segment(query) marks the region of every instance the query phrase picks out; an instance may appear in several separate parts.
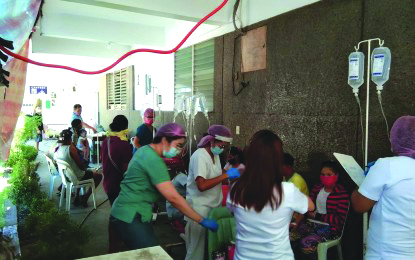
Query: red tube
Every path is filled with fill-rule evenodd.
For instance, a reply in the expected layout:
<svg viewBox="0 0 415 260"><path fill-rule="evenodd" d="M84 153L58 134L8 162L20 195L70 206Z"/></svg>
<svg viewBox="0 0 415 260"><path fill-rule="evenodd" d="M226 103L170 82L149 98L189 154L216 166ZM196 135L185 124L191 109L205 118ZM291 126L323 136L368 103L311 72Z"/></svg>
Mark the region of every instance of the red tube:
<svg viewBox="0 0 415 260"><path fill-rule="evenodd" d="M8 55L25 62L40 66L64 69L72 71L83 74L88 74L90 75L95 74L99 74L108 71L114 67L123 60L129 56L135 53L141 52L145 52L161 54L170 54L176 52L187 40L200 25L204 22L223 8L227 4L228 0L224 0L221 5L216 8L206 16L199 21L187 34L178 45L174 48L170 50L165 50L143 49L136 49L128 52L119 58L119 59L109 66L103 69L96 71L86 71L62 65L59 65L43 63L31 60L31 59L21 56L10 51L4 47L0 45L0 50Z"/></svg>

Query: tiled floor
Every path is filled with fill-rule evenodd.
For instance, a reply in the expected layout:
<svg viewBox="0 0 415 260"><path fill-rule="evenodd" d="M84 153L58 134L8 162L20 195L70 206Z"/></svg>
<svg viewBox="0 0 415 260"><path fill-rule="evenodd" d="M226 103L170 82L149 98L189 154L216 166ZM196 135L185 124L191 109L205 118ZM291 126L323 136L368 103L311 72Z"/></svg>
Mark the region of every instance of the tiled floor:
<svg viewBox="0 0 415 260"><path fill-rule="evenodd" d="M108 248L108 222L110 211L110 206L101 183L96 190L96 196L97 210L93 210L92 195L88 201L89 207L87 208L71 206L71 210L70 215L73 220L87 227L91 234L91 238L85 249L85 257L107 254ZM165 248L171 248L167 250L174 259L184 259L186 251L184 244L173 247L169 247L169 245L174 245L183 242L178 233L172 229L167 219L167 216L159 216L157 220L154 224L155 232L161 246ZM46 140L40 143L40 151L37 160L40 164L38 169L38 173L40 177L41 186L44 192L48 193L50 177L45 157L44 151L47 151L52 143L52 141ZM59 197L56 195L57 189L61 182L59 177L55 179L53 198L57 206L59 203Z"/></svg>

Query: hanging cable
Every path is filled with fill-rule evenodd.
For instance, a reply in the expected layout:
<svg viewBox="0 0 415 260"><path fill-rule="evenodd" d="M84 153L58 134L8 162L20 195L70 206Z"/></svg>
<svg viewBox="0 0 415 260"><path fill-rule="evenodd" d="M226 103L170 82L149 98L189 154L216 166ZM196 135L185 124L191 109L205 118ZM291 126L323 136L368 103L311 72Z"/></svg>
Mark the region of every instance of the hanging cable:
<svg viewBox="0 0 415 260"><path fill-rule="evenodd" d="M249 81L245 83L244 77L244 73L243 75L242 71L239 73L234 71L235 66L236 48L236 40L245 34L242 28L238 28L236 24L236 16L239 5L241 0L237 0L235 3L233 13L233 22L235 30L235 33L233 41L233 48L232 69L232 88L234 96L238 96L243 90L243 89L249 85ZM237 92L235 89L235 80L239 80L239 74L241 74L242 79L240 83L241 87ZM243 64L241 60L242 65L243 67Z"/></svg>
<svg viewBox="0 0 415 260"><path fill-rule="evenodd" d="M378 96L378 98L382 114L385 121L387 133L388 140L390 139L390 135L388 122L386 117L384 111L382 103L381 91L379 89L377 92Z"/></svg>
<svg viewBox="0 0 415 260"><path fill-rule="evenodd" d="M129 56L136 53L140 52L144 52L160 54L170 54L176 52L187 40L199 26L223 8L227 4L228 0L224 0L220 5L199 21L187 34L176 47L170 50L157 50L144 48L138 49L133 50L128 52L119 58L119 59L109 66L103 69L95 71L90 71L80 70L72 67L61 65L50 64L34 61L28 58L14 53L2 46L0 46L0 50L4 51L8 55L25 62L40 66L52 68L57 68L64 69L83 74L93 75L94 74L99 74L107 71L113 68L123 60Z"/></svg>
<svg viewBox="0 0 415 260"><path fill-rule="evenodd" d="M356 100L358 104L359 110L360 123L361 127L362 144L362 150L363 162L364 160L364 133L363 122L363 118L361 106L360 100L358 96L358 93L353 94L355 95Z"/></svg>

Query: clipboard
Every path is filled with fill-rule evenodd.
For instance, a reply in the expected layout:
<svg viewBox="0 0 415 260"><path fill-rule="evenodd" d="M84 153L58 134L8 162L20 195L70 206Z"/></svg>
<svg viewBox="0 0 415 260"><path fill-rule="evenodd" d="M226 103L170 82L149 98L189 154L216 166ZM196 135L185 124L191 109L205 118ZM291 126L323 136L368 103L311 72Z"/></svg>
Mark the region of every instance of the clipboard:
<svg viewBox="0 0 415 260"><path fill-rule="evenodd" d="M338 153L333 153L333 154L342 166L344 169L349 175L354 182L360 187L360 186L365 178L364 171L352 156Z"/></svg>

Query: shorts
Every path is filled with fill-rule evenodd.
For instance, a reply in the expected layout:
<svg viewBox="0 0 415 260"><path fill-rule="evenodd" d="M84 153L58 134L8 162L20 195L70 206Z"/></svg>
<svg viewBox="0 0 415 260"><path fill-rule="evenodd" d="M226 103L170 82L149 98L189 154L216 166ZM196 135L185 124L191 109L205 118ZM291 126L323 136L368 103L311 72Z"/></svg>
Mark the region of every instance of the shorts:
<svg viewBox="0 0 415 260"><path fill-rule="evenodd" d="M37 134L35 138L35 142L40 142L44 139L43 138L42 134Z"/></svg>

